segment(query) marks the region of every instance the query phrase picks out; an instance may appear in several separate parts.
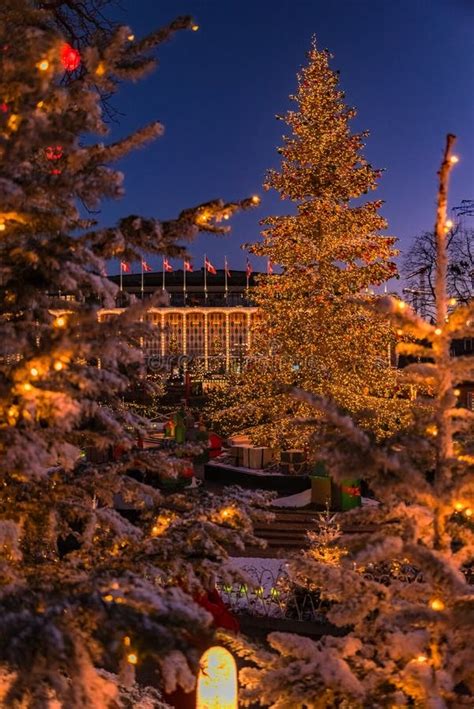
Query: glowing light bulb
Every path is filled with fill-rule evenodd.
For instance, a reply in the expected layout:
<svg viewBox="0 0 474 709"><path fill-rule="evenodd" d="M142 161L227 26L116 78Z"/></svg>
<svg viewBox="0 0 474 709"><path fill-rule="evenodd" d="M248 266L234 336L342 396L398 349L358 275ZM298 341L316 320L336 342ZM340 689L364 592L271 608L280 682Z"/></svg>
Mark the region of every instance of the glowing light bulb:
<svg viewBox="0 0 474 709"><path fill-rule="evenodd" d="M42 71L47 71L47 70L49 67L49 61L46 59L42 59L37 65L39 70Z"/></svg>
<svg viewBox="0 0 474 709"><path fill-rule="evenodd" d="M454 223L453 222L451 219L447 219L445 223L445 226L447 229L451 229L452 228Z"/></svg>
<svg viewBox="0 0 474 709"><path fill-rule="evenodd" d="M464 512L464 513L467 517L471 517L473 513L473 510L471 508L467 508Z"/></svg>
<svg viewBox="0 0 474 709"><path fill-rule="evenodd" d="M131 640L129 636L124 636L123 640L123 644L127 647L129 647L131 644Z"/></svg>
<svg viewBox="0 0 474 709"><path fill-rule="evenodd" d="M453 390L453 394L458 397L460 396L461 392L462 391L458 388L456 388Z"/></svg>
<svg viewBox="0 0 474 709"><path fill-rule="evenodd" d="M423 663L427 662L428 659L427 656L421 654L417 656L416 661L419 663Z"/></svg>
<svg viewBox="0 0 474 709"><path fill-rule="evenodd" d="M259 196L257 195L253 195L251 198L252 203L255 204L259 204L260 202L261 201Z"/></svg>
<svg viewBox="0 0 474 709"><path fill-rule="evenodd" d="M406 303L403 301L398 301L397 306L400 311L403 311L406 307Z"/></svg>
<svg viewBox="0 0 474 709"><path fill-rule="evenodd" d="M462 511L464 508L464 504L461 502L456 502L454 506L454 509L457 511Z"/></svg>
<svg viewBox="0 0 474 709"><path fill-rule="evenodd" d="M36 106L36 107L40 109L41 108L44 106L44 101L39 101Z"/></svg>
<svg viewBox="0 0 474 709"><path fill-rule="evenodd" d="M438 327L434 330L434 334L438 336L442 334L442 329Z"/></svg>
<svg viewBox="0 0 474 709"><path fill-rule="evenodd" d="M97 67L95 73L98 76L102 76L104 75L106 70L105 68L105 64L102 62L100 62Z"/></svg>
<svg viewBox="0 0 474 709"><path fill-rule="evenodd" d="M39 372L37 368L36 367L32 367L30 370L30 372L31 376L36 377L38 376Z"/></svg>
<svg viewBox="0 0 474 709"><path fill-rule="evenodd" d="M437 434L437 429L436 425L432 424L432 425L427 426L426 431L427 434L431 436L436 436Z"/></svg>
<svg viewBox="0 0 474 709"><path fill-rule="evenodd" d="M55 371L61 371L63 368L63 363L60 361L58 361L54 363L54 367Z"/></svg>
<svg viewBox="0 0 474 709"><path fill-rule="evenodd" d="M199 30L199 25L197 24L193 24L191 28L191 30L195 32Z"/></svg>
<svg viewBox="0 0 474 709"><path fill-rule="evenodd" d="M132 42L133 40L134 42L135 37L136 36L132 33L127 36L128 41Z"/></svg>
<svg viewBox="0 0 474 709"><path fill-rule="evenodd" d="M449 304L449 305L453 306L457 304L457 299L455 297L451 297L448 302Z"/></svg>
<svg viewBox="0 0 474 709"><path fill-rule="evenodd" d="M400 336L403 335L403 330L401 329L397 329L396 334Z"/></svg>
<svg viewBox="0 0 474 709"><path fill-rule="evenodd" d="M459 161L459 157L456 155L452 155L450 158L450 163L453 164L457 164Z"/></svg>
<svg viewBox="0 0 474 709"><path fill-rule="evenodd" d="M0 221L0 231L5 231L6 227L6 225L4 221Z"/></svg>
<svg viewBox="0 0 474 709"><path fill-rule="evenodd" d="M445 606L444 602L440 599L434 599L430 604L431 608L435 611L440 611L444 610Z"/></svg>
<svg viewBox="0 0 474 709"><path fill-rule="evenodd" d="M54 327L61 328L65 326L66 324L66 318L63 316L58 316L54 321Z"/></svg>
<svg viewBox="0 0 474 709"><path fill-rule="evenodd" d="M197 680L196 703L196 709L238 709L238 691L237 670L235 660L229 651L222 647L215 646L208 649L202 656L199 663L200 669Z"/></svg>
<svg viewBox="0 0 474 709"><path fill-rule="evenodd" d="M32 385L28 382L23 385L23 390L27 392L32 390Z"/></svg>
<svg viewBox="0 0 474 709"><path fill-rule="evenodd" d="M111 602L113 601L113 597L112 594L108 594L103 597L103 600L107 602Z"/></svg>
<svg viewBox="0 0 474 709"><path fill-rule="evenodd" d="M129 664L136 665L138 661L138 658L136 654L134 653L129 653L127 656L127 660Z"/></svg>

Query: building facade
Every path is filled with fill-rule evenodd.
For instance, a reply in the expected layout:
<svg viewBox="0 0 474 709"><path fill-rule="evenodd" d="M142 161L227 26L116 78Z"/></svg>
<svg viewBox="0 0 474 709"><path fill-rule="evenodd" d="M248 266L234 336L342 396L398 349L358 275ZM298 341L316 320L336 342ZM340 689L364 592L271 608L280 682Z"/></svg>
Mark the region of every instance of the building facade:
<svg viewBox="0 0 474 709"><path fill-rule="evenodd" d="M117 308L101 310L99 316L103 318L110 317L122 312L126 299L133 295L144 300L158 299L158 305L153 302L147 310L146 318L156 330L156 334L142 343L152 368L161 369L179 368L196 372L222 374L239 370L251 345L252 333L259 324L258 308L252 304L251 291L255 284L253 273L248 277L244 271L232 271L231 277L226 277L224 271L218 271L216 275L206 274L202 271L186 274L186 283L182 270L165 274L165 288L163 288L163 273L121 275L122 290L119 294ZM120 276L115 276L110 279L120 285Z"/></svg>

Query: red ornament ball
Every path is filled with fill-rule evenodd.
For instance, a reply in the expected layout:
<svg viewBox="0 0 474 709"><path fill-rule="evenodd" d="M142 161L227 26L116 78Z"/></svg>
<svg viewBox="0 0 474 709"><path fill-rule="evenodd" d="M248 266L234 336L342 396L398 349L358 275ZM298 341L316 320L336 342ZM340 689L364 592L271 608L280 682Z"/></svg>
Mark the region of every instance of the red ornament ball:
<svg viewBox="0 0 474 709"><path fill-rule="evenodd" d="M79 51L67 43L64 43L61 48L60 52L60 56L61 62L65 70L71 72L77 69L81 63L81 59Z"/></svg>
<svg viewBox="0 0 474 709"><path fill-rule="evenodd" d="M63 155L63 150L62 146L58 145L54 146L48 146L45 150L45 154L47 159L52 161L61 159Z"/></svg>

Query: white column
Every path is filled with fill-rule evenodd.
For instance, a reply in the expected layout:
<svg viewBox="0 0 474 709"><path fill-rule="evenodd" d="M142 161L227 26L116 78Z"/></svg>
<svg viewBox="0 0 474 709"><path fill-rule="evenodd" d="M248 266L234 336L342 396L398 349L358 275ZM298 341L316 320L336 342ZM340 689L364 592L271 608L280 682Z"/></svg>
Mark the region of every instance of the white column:
<svg viewBox="0 0 474 709"><path fill-rule="evenodd" d="M161 357L164 358L165 356L165 314L163 311L161 314L161 326L160 339L161 353Z"/></svg>
<svg viewBox="0 0 474 709"><path fill-rule="evenodd" d="M251 344L251 312L247 312L246 314L247 320L247 348L249 351Z"/></svg>
<svg viewBox="0 0 474 709"><path fill-rule="evenodd" d="M204 362L205 370L207 373L209 364L208 359L208 354L209 350L208 345L208 315L207 311L203 311L204 317Z"/></svg>
<svg viewBox="0 0 474 709"><path fill-rule="evenodd" d="M226 363L226 372L228 372L230 368L230 313L226 309L225 316L225 341Z"/></svg>
<svg viewBox="0 0 474 709"><path fill-rule="evenodd" d="M182 315L182 347L183 355L186 356L187 354L187 323L186 312L187 311L183 310ZM186 357L184 357L184 371L187 367Z"/></svg>

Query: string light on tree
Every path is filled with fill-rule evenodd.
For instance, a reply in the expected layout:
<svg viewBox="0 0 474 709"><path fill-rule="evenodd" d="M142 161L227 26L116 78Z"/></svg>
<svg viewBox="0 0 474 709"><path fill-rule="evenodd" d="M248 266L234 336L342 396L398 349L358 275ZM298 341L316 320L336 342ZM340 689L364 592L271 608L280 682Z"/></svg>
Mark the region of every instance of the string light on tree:
<svg viewBox="0 0 474 709"><path fill-rule="evenodd" d="M67 320L65 316L61 315L57 317L56 317L53 323L55 328L56 328L60 329L65 327L67 323Z"/></svg>
<svg viewBox="0 0 474 709"><path fill-rule="evenodd" d="M375 283L382 283L394 274L395 238L383 234L388 226L380 213L381 203L364 197L376 189L380 174L363 156L365 136L352 131L351 120L355 113L344 102L336 73L331 70L329 53L317 50L315 43L309 53L309 61L299 74L294 109L277 118L286 123L287 131L280 150L282 158L279 168L268 172L264 189L273 189L291 204L286 214L269 216L264 221L263 239L250 247L250 252L282 267L277 283L272 279L261 279L252 293L252 299L259 308L260 328L252 338L252 349L258 353L260 367L249 367L222 391L217 392L212 403L214 421L225 434L245 429L255 444L301 448L307 430L295 423L301 408L304 419L304 408L282 392L297 383L301 388L316 394L328 394L350 412L357 413L377 435L386 435L410 415L409 398L400 396L396 403L385 393L396 389L399 375L390 365L387 353L393 342L394 331L377 317L368 316L365 307L354 299L354 293L363 294L363 298L374 299L370 291ZM255 194L251 200L258 206L260 198ZM407 306L400 300L399 313Z"/></svg>

